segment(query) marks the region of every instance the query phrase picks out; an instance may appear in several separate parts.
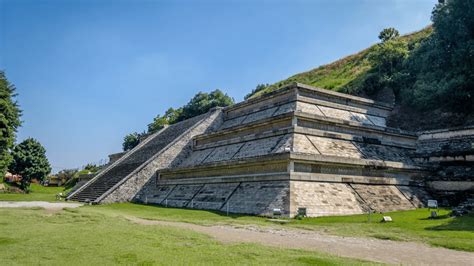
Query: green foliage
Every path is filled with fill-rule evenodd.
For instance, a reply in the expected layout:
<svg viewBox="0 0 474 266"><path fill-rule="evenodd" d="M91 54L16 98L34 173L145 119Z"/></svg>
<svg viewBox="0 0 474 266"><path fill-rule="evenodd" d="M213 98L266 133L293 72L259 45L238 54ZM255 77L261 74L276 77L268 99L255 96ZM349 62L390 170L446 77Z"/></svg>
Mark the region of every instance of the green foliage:
<svg viewBox="0 0 474 266"><path fill-rule="evenodd" d="M139 134L136 132L129 134L124 137L124 141L123 142L122 147L124 151L128 151L132 149L139 144L140 140L140 134Z"/></svg>
<svg viewBox="0 0 474 266"><path fill-rule="evenodd" d="M369 60L372 66L377 69L379 73L384 74L393 74L393 72L400 68L403 62L409 54L407 41L400 39L391 39L385 41L378 45L376 45L369 55Z"/></svg>
<svg viewBox="0 0 474 266"><path fill-rule="evenodd" d="M364 91L366 77L374 73L372 63L369 59L374 50L380 49L381 44L376 44L356 54L343 58L332 63L318 67L309 71L297 74L289 78L268 86L260 90L255 90L246 98L252 98L278 89L295 82L299 82L313 86L336 91L352 94L359 94ZM423 30L399 37L394 39L402 42L406 42L408 50L410 51L418 47L420 43L432 33L433 27L428 27ZM397 51L399 47L398 43L393 43L386 46L392 46ZM374 92L380 88L374 88Z"/></svg>
<svg viewBox="0 0 474 266"><path fill-rule="evenodd" d="M22 180L20 186L23 189L27 189L31 182L31 180L35 179L39 181L43 181L51 171L51 167L48 160L46 156L46 151L44 147L36 140L32 138L28 138L19 144L15 146L12 152L13 160L10 167L10 172L22 175Z"/></svg>
<svg viewBox="0 0 474 266"><path fill-rule="evenodd" d="M7 168L11 162L12 158L10 151L13 147L16 135L16 132L21 123L20 119L21 111L15 99L16 95L15 88L7 79L4 72L0 70L0 177L4 176Z"/></svg>
<svg viewBox="0 0 474 266"><path fill-rule="evenodd" d="M412 110L420 113L435 110L441 113L452 114L446 118L472 115L474 108L474 1L451 0L442 2L436 5L432 13L433 25L413 34L400 36L397 30L393 28L384 29L379 35L381 43L373 46L359 53L309 71L295 75L287 79L253 92L247 97L251 98L280 88L293 82L299 82L322 88L353 94L373 95L382 89L393 89L398 103L405 110ZM451 125L447 122L436 121L447 126L458 125L455 121Z"/></svg>
<svg viewBox="0 0 474 266"><path fill-rule="evenodd" d="M184 106L177 109L169 108L164 115L157 115L154 119L152 123L148 124L148 134L157 132L165 126L179 122L205 113L214 107L225 107L234 104L234 100L220 90L215 90L210 93L199 92ZM133 133L126 136L123 143L123 150L126 151L131 149L139 143L141 134Z"/></svg>
<svg viewBox="0 0 474 266"><path fill-rule="evenodd" d="M234 100L226 94L225 94L220 90L215 90L210 93L206 93L200 92L195 95L186 105L182 107L182 110L177 117L176 122L182 121L192 117L200 115L208 112L211 108L216 107L225 107L234 104Z"/></svg>
<svg viewBox="0 0 474 266"><path fill-rule="evenodd" d="M374 47L373 48L368 55L368 59L371 65L371 69L367 71L360 86L357 90L363 92L368 95L372 95L384 88L395 88L399 75L398 75L403 65L404 60L408 57L409 53L408 45L407 41L398 37L398 31L393 28L389 28L382 31L379 36L382 42Z"/></svg>
<svg viewBox="0 0 474 266"><path fill-rule="evenodd" d="M95 173L102 169L102 166L101 165L91 164L93 163L88 163L85 167L84 165L84 170L86 170L92 173Z"/></svg>
<svg viewBox="0 0 474 266"><path fill-rule="evenodd" d="M471 113L474 109L474 1L451 0L437 5L434 10L432 16L434 30L433 34L418 47L406 62L404 85L402 92L402 99L407 103L424 110L440 107L458 112Z"/></svg>
<svg viewBox="0 0 474 266"><path fill-rule="evenodd" d="M391 28L387 28L381 31L378 37L383 43L387 41L395 39L399 37L400 35L398 31L394 28L390 27Z"/></svg>
<svg viewBox="0 0 474 266"><path fill-rule="evenodd" d="M158 131L164 127L166 125L172 124L177 122L179 117L183 111L182 112L182 108L177 109L169 108L165 113L163 116L158 115L154 118L153 122L148 125L148 133L153 133Z"/></svg>

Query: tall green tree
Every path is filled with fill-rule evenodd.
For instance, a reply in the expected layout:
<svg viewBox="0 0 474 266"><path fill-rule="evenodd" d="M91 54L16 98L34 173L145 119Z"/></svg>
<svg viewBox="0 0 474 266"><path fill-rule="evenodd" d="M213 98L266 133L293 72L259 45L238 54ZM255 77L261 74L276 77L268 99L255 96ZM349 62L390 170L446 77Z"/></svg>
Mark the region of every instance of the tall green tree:
<svg viewBox="0 0 474 266"><path fill-rule="evenodd" d="M46 156L46 151L44 147L36 140L32 138L28 138L23 141L19 144L14 147L12 153L13 160L11 164L10 169L13 173L22 175L21 188L26 190L29 186L31 182L31 180L35 179L42 182L51 171L51 167L48 160Z"/></svg>
<svg viewBox="0 0 474 266"><path fill-rule="evenodd" d="M16 135L16 132L21 123L20 119L21 111L15 98L16 96L14 85L10 84L6 77L4 72L0 70L0 174L2 178L4 176L7 168L11 162L12 158L10 151L13 147Z"/></svg>

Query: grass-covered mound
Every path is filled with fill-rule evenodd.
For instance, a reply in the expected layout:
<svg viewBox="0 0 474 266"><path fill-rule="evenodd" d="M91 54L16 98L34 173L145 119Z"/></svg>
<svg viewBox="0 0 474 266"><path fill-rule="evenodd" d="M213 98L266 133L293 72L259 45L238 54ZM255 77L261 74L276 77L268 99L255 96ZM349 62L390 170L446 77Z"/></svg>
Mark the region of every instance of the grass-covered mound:
<svg viewBox="0 0 474 266"><path fill-rule="evenodd" d="M268 86L261 86L259 90L254 91L247 96L247 98L253 98L281 88L292 83L297 82L334 91L354 94L360 92L362 84L361 83L372 67L369 58L370 54L377 48L377 43L368 48L355 54L343 58L329 64L323 65L305 72L296 74L288 78ZM410 49L413 49L417 46L432 33L433 28L431 26L419 31L399 37L403 40L407 42Z"/></svg>
<svg viewBox="0 0 474 266"><path fill-rule="evenodd" d="M474 124L474 1L443 1L436 5L432 13L432 25L420 31L402 36L394 28L387 28L379 34L381 42L362 51L334 62L290 77L272 85L260 85L245 98L252 98L278 89L293 82L299 82L326 89L362 96L395 104L395 108L388 122L389 126L412 130L422 130L469 125Z"/></svg>

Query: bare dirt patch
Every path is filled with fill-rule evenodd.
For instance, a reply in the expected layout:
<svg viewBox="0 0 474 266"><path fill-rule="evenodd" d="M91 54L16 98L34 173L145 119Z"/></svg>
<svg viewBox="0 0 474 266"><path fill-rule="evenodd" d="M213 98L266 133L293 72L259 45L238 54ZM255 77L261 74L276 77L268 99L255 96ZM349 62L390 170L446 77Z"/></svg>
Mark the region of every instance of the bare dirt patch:
<svg viewBox="0 0 474 266"><path fill-rule="evenodd" d="M474 265L474 253L431 247L420 243L410 242L402 242L365 238L333 236L311 231L292 229L285 229L265 228L254 226L233 227L225 225L205 226L187 223L150 220L142 219L135 217L127 217L127 219L135 223L145 225L156 225L176 227L195 231L209 235L219 241L226 243L255 243L282 248L299 249L324 252L343 257L348 257L392 264L417 265Z"/></svg>

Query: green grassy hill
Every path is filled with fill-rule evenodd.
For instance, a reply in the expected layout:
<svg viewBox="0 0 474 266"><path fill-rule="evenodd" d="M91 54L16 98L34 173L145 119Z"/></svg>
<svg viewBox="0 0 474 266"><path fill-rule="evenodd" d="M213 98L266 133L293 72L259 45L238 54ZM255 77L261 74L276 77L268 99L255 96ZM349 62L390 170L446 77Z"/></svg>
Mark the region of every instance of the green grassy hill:
<svg viewBox="0 0 474 266"><path fill-rule="evenodd" d="M456 64L439 68L437 72L431 72L430 64L435 64L430 56L437 58L442 57L443 51L438 55L430 55L437 47L432 47L434 32L433 26L428 26L422 30L401 36L397 40L406 43L407 56L387 78L380 71L380 61L372 59L382 44L375 44L364 50L331 63L305 72L296 74L286 79L271 85L260 85L245 98L253 98L278 89L295 82L335 91L371 98L378 101L383 101L394 103L394 110L387 121L389 126L415 131L469 125L474 123L474 115L467 106L470 106L469 81L456 70ZM461 80L457 87L448 85L455 79ZM373 82L374 76L379 80L385 78L385 83ZM451 99L451 104L447 104L446 96ZM462 96L455 98L450 97L458 94ZM459 86L468 88L464 92ZM439 79L445 75L449 79ZM467 74L473 71L465 70ZM392 51L398 48L394 46Z"/></svg>
<svg viewBox="0 0 474 266"><path fill-rule="evenodd" d="M258 91L254 91L248 95L249 99L278 89L294 82L302 83L320 88L353 94L360 94L359 88L364 77L370 69L371 65L368 58L371 51L373 51L376 45L374 45L366 49L355 54L346 57L329 64L320 66L314 69L301 73L296 74L284 80L278 82ZM402 36L401 39L406 40L410 49L414 49L420 42L431 34L433 30L430 25L422 30Z"/></svg>

